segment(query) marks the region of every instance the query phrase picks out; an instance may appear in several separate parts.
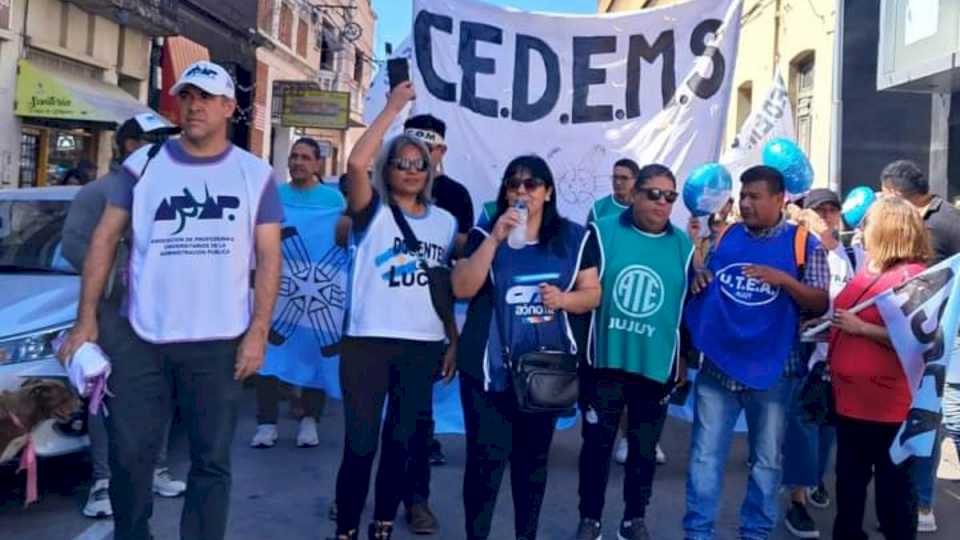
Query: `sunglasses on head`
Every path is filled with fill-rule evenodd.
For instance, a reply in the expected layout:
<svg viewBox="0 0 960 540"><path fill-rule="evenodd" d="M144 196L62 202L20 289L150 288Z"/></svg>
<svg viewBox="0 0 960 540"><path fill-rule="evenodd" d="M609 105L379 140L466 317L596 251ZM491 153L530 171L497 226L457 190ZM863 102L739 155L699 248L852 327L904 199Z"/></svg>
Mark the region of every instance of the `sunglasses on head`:
<svg viewBox="0 0 960 540"><path fill-rule="evenodd" d="M429 167L429 163L425 160L421 158L413 159L399 158L395 158L390 161L391 166L396 170L403 171L426 172Z"/></svg>
<svg viewBox="0 0 960 540"><path fill-rule="evenodd" d="M644 193L649 201L657 201L662 198L668 203L672 204L678 199L679 193L675 191L667 190L662 190L658 188L637 188L636 191Z"/></svg>
<svg viewBox="0 0 960 540"><path fill-rule="evenodd" d="M531 177L523 179L511 177L506 180L505 183L507 190L516 191L522 186L524 187L527 192L532 191L546 184L546 182L539 178Z"/></svg>

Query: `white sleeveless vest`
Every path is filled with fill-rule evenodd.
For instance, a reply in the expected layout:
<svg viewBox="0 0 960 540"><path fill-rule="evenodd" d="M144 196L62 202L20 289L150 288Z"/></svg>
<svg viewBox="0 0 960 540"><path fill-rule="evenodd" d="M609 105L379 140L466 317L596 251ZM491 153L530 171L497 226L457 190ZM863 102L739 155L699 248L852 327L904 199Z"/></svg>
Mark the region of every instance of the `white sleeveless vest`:
<svg viewBox="0 0 960 540"><path fill-rule="evenodd" d="M426 215L419 217L407 216L407 220L417 238L424 245L418 253L409 254L402 251L403 236L388 206L380 204L366 231L356 244L350 283L350 306L347 320L346 335L354 337L375 337L427 341L440 341L445 339L444 327L432 304L426 273L419 268L418 260L424 259L430 267L445 264L450 257L456 230L456 221L450 213L434 205L429 206Z"/></svg>
<svg viewBox="0 0 960 540"><path fill-rule="evenodd" d="M272 179L270 165L234 146L217 162L184 163L176 160L165 146L155 157L134 187L131 216L133 239L130 259L129 320L136 333L146 341L157 343L200 341L235 338L243 334L249 326L252 306L251 271L255 262L254 232L260 201L266 186ZM145 147L129 158L124 165L128 172L138 175L147 161Z"/></svg>

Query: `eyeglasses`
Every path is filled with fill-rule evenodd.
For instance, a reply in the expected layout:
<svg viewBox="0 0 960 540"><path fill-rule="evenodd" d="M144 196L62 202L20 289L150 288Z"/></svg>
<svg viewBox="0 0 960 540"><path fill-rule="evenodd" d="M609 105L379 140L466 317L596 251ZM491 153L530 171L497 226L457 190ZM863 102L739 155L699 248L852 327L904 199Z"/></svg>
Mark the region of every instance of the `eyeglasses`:
<svg viewBox="0 0 960 540"><path fill-rule="evenodd" d="M544 186L547 183L543 180L535 177L530 177L523 179L512 177L505 180L506 188L511 191L517 191L522 185L527 192L533 191L540 187Z"/></svg>
<svg viewBox="0 0 960 540"><path fill-rule="evenodd" d="M403 171L426 172L429 167L429 162L421 158L415 159L395 158L390 161L391 166L396 170Z"/></svg>
<svg viewBox="0 0 960 540"><path fill-rule="evenodd" d="M658 188L637 188L636 191L644 193L649 201L657 201L662 198L668 203L672 204L678 199L679 193L675 191L666 190L662 190Z"/></svg>

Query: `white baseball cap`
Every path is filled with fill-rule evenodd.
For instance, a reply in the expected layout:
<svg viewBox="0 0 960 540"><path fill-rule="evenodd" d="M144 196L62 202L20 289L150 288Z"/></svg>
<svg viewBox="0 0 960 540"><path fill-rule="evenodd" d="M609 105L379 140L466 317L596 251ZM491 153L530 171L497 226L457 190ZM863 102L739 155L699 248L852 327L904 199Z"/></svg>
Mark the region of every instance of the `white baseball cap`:
<svg viewBox="0 0 960 540"><path fill-rule="evenodd" d="M223 96L235 100L235 86L231 77L224 68L217 64L207 61L199 61L186 68L175 85L170 89L169 94L173 96L177 95L181 89L188 85L192 85L210 94Z"/></svg>

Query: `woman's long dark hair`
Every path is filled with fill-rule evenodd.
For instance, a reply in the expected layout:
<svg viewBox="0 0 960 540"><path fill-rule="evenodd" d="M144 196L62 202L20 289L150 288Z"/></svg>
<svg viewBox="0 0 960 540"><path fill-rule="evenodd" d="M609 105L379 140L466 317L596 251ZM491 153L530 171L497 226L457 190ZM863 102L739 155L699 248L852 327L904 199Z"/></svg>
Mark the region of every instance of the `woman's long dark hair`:
<svg viewBox="0 0 960 540"><path fill-rule="evenodd" d="M532 177L542 180L547 188L552 188L553 194L549 199L544 201L543 214L538 236L538 243L541 248L556 248L559 254L564 248L562 242L554 242L562 228L566 226L567 220L560 215L557 208L557 190L552 173L547 163L541 157L533 155L524 155L515 158L508 164L504 172L497 198L497 213L490 223L495 223L508 208L506 181L518 173L524 171L529 172Z"/></svg>

